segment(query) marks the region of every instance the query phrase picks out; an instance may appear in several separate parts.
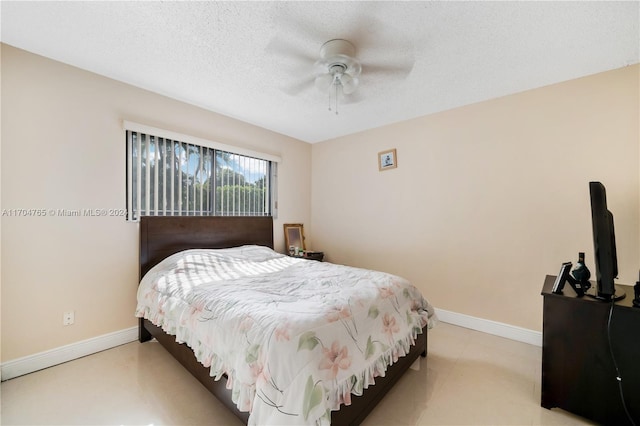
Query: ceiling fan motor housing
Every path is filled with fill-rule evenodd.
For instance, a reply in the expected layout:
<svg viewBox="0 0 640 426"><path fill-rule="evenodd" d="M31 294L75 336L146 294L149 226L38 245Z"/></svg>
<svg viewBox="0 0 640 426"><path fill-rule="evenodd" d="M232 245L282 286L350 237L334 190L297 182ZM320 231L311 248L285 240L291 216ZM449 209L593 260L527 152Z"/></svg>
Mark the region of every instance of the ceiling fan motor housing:
<svg viewBox="0 0 640 426"><path fill-rule="evenodd" d="M320 55L321 59L330 60L328 59L336 55L342 55L350 57L355 57L356 50L354 45L348 41L343 39L333 39L323 44L320 50Z"/></svg>
<svg viewBox="0 0 640 426"><path fill-rule="evenodd" d="M320 58L316 63L316 86L323 91L328 89L331 85L339 83L343 88L343 93L348 94L353 93L357 86L358 82L357 78L361 72L361 66L355 57L356 50L354 45L348 41L343 39L333 39L323 44L320 50Z"/></svg>

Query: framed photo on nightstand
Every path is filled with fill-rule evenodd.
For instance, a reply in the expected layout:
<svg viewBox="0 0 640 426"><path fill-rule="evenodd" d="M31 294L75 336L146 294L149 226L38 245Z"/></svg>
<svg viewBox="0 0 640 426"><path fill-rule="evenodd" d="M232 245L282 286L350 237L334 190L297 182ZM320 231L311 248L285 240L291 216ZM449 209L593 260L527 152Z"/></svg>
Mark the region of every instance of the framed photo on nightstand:
<svg viewBox="0 0 640 426"><path fill-rule="evenodd" d="M287 250L291 251L296 249L305 251L304 233L303 230L303 224L283 224L284 229L285 245Z"/></svg>

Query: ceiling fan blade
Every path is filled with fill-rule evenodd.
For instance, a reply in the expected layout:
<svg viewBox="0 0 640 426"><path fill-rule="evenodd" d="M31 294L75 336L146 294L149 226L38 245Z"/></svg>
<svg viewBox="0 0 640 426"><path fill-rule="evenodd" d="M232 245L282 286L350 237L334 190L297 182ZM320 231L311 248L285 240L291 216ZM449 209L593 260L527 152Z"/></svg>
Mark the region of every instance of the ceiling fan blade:
<svg viewBox="0 0 640 426"><path fill-rule="evenodd" d="M293 96L299 95L299 94L312 88L315 88L314 83L314 77L310 75L306 77L298 80L294 82L281 87L282 91L287 94Z"/></svg>
<svg viewBox="0 0 640 426"><path fill-rule="evenodd" d="M360 92L358 91L348 95L344 95L340 97L339 104L353 104L358 103L364 100L364 98Z"/></svg>
<svg viewBox="0 0 640 426"><path fill-rule="evenodd" d="M404 63L387 64L363 64L363 76L376 76L398 78L402 79L407 77L411 72L414 65L413 61L408 61Z"/></svg>
<svg viewBox="0 0 640 426"><path fill-rule="evenodd" d="M364 57L372 52L379 55L381 52L390 51L395 51L399 49L405 50L409 48L413 49L413 42L403 34L403 31L393 31L394 25L382 20L375 16L370 6L366 15L359 14L354 16L350 25L348 26L349 30L345 37L355 45L357 49L356 57Z"/></svg>
<svg viewBox="0 0 640 426"><path fill-rule="evenodd" d="M334 78L331 74L325 73L327 74L321 74L316 77L315 78L315 87L319 90L323 92L328 91L332 84L333 84Z"/></svg>
<svg viewBox="0 0 640 426"><path fill-rule="evenodd" d="M415 62L414 51L414 42L400 31L395 31L385 22L372 15L360 16L358 21L354 22L351 40L357 48L356 58L361 62L364 76L375 74L381 77L405 78L412 70Z"/></svg>
<svg viewBox="0 0 640 426"><path fill-rule="evenodd" d="M310 51L302 45L291 40L280 37L274 37L268 44L265 49L268 53L275 54L284 58L287 59L295 58L297 61L307 63L312 66L317 59L317 55L315 51Z"/></svg>

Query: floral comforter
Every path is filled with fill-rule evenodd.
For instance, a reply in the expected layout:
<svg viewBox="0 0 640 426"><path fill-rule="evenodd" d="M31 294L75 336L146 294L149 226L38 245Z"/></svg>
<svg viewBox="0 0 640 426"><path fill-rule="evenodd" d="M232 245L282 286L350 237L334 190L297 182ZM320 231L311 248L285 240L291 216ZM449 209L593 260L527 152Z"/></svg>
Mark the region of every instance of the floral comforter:
<svg viewBox="0 0 640 426"><path fill-rule="evenodd" d="M217 381L226 373L233 400L241 411L250 411L249 424L271 425L300 424L330 424L330 410L338 410L341 404L350 404L352 394L359 395L379 376L383 376L388 366L407 353L424 326L431 322L433 309L414 286L400 277L380 272L288 257L260 245L217 250L189 250L170 256L147 273L140 283L136 315L147 319L192 348L197 358Z"/></svg>

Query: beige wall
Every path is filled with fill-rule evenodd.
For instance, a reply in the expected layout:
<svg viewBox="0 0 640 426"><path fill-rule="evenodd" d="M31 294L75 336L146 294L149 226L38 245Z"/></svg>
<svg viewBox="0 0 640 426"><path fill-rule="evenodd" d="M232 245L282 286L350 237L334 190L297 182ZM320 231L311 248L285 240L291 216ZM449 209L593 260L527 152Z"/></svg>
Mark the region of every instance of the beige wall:
<svg viewBox="0 0 640 426"><path fill-rule="evenodd" d="M0 321L2 317L2 243L1 245L2 237L2 227L1 225L2 217L0 214ZM2 157L1 130L0 131L0 213L3 207L1 193L2 183L2 175L1 171ZM2 86L0 83L0 129L1 129L2 123L1 116L2 118ZM2 360L1 356L2 352L1 325L1 322L0 322L0 363ZM2 50L0 47L0 64L2 64ZM0 65L0 82L2 81L2 68Z"/></svg>
<svg viewBox="0 0 640 426"><path fill-rule="evenodd" d="M637 65L419 118L314 145L312 151L312 233L315 248L324 250L329 261L377 269L399 274L413 281L438 308L541 331L542 315L540 290L546 274L557 274L562 261L576 261L578 251L585 251L588 266L594 271L588 181L599 180L606 184L609 206L615 217L621 283L633 284L640 268L639 89L639 69ZM378 172L377 152L397 147L399 168Z"/></svg>
<svg viewBox="0 0 640 426"><path fill-rule="evenodd" d="M124 135L121 123L124 119L282 156L279 172L279 216L274 225L277 250L284 250L282 223L304 222L308 247L325 251L327 260L397 273L414 281L437 307L537 330L541 329L541 285L545 274L556 274L561 261L575 260L578 251L586 251L588 264L593 268L587 181L600 179L607 186L610 208L615 216L622 283L635 282L640 261L640 231L639 66L634 66L404 122L312 146L278 134L6 46L1 45L1 209L32 208L124 208ZM137 279L137 226L118 218L5 217L1 219L2 362L133 326ZM399 168L378 173L377 151L397 147ZM62 312L75 309L76 324L62 327Z"/></svg>
<svg viewBox="0 0 640 426"><path fill-rule="evenodd" d="M310 145L284 136L7 46L2 44L2 112L1 203L3 209L56 209L125 208L125 140L121 121L125 119L191 135L282 156L279 168L279 216L274 225L276 249L284 250L282 222L310 222ZM5 217L1 227L2 249L2 362L137 325L134 316L138 255L138 226L118 217ZM75 310L75 325L62 326L62 314L68 310Z"/></svg>

